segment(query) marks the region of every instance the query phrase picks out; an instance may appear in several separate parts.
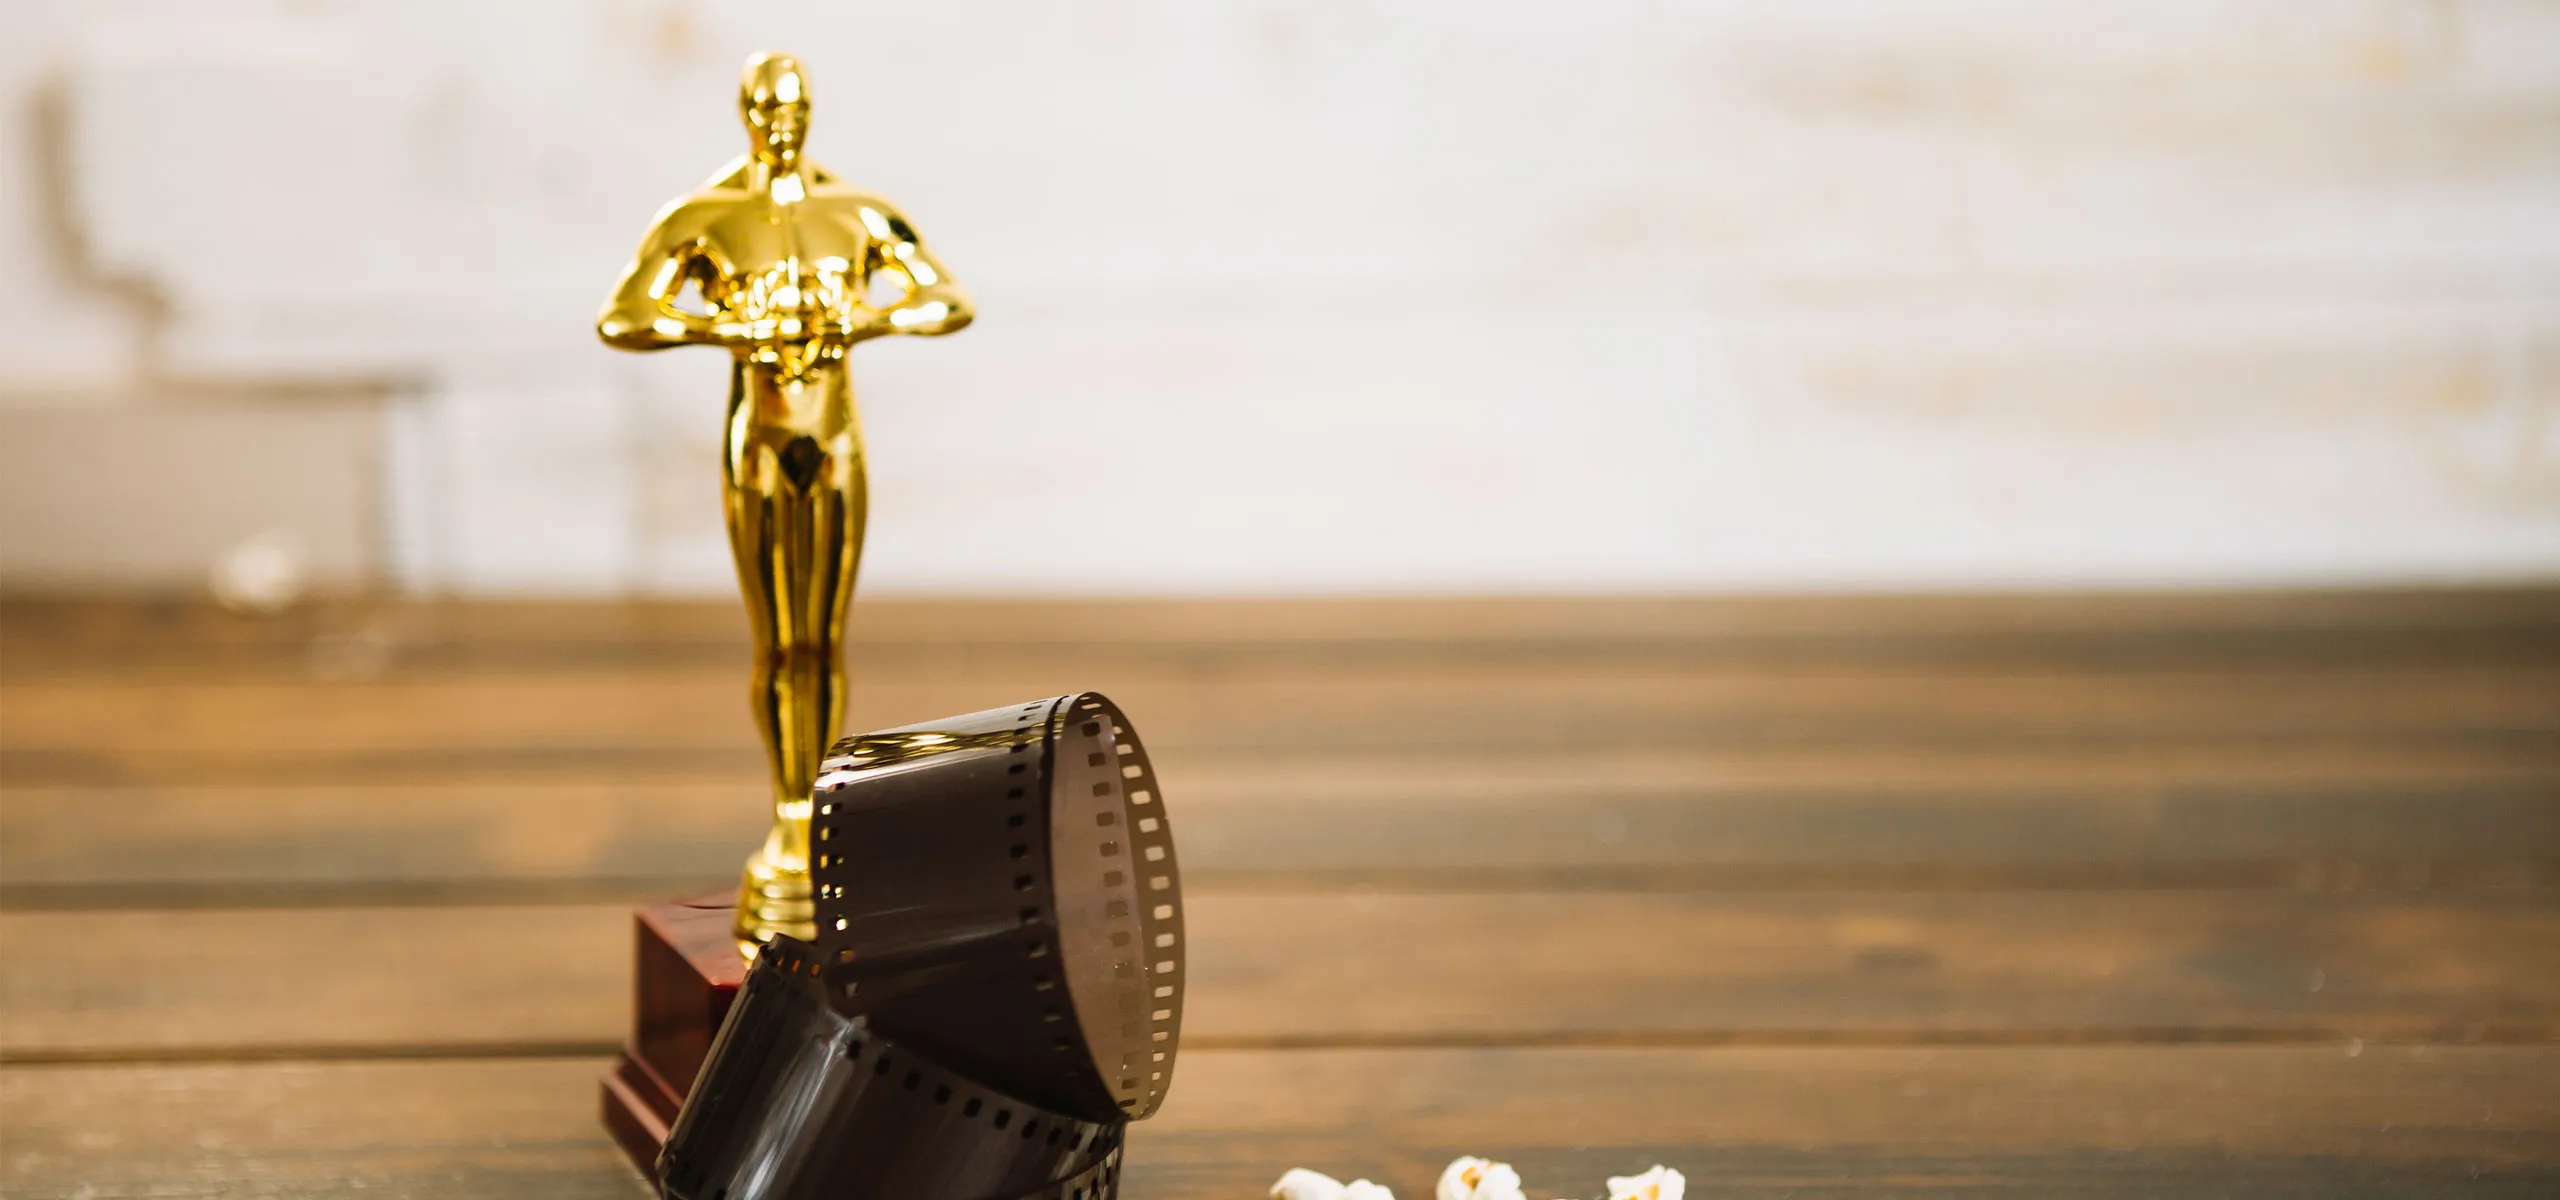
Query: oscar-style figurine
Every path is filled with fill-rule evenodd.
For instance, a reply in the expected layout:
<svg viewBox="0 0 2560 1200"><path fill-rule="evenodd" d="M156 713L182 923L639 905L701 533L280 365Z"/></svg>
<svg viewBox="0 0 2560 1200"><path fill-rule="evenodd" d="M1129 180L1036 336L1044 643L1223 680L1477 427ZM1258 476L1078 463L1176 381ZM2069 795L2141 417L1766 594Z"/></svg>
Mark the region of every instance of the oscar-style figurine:
<svg viewBox="0 0 2560 1200"><path fill-rule="evenodd" d="M842 633L859 563L867 508L866 477L847 354L859 341L899 334L938 335L964 328L973 317L967 296L929 254L904 216L886 201L847 186L802 154L811 103L799 63L787 56L763 52L747 62L739 98L752 152L659 214L598 321L606 342L630 351L708 344L734 356L723 456L727 528L755 639L751 703L768 755L775 816L767 840L746 864L734 925L742 943L812 935L808 864L809 789L844 713ZM883 278L898 288L895 302L875 308L867 300ZM701 302L687 308L688 286Z"/></svg>
<svg viewBox="0 0 2560 1200"><path fill-rule="evenodd" d="M655 906L640 912L639 1013L633 1048L607 1084L607 1116L659 1140L752 955L772 937L813 938L809 832L811 786L845 711L842 636L864 537L868 490L847 354L860 341L897 334L937 335L963 329L973 317L968 298L924 247L906 218L886 201L847 186L802 153L811 103L801 66L789 56L764 52L747 60L739 100L750 151L659 213L598 319L598 333L612 347L642 351L701 344L726 349L734 361L723 443L725 519L754 637L750 702L768 757L773 821L764 843L747 861L732 917L716 898ZM725 921L729 939L707 937L713 921Z"/></svg>

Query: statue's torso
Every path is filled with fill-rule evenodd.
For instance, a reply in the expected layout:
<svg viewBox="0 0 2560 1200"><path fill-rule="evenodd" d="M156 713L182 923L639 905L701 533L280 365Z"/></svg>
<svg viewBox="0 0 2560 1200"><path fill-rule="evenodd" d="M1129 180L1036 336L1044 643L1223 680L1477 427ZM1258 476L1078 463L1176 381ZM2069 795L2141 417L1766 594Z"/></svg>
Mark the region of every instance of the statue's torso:
<svg viewBox="0 0 2560 1200"><path fill-rule="evenodd" d="M702 289L705 302L724 320L759 321L796 317L805 323L850 321L865 295L872 240L860 219L860 198L827 188L789 205L757 192L722 188L699 194L690 202L700 223L699 254L713 268ZM845 343L789 338L739 352L735 396L751 423L776 433L812 435L824 439L846 435L853 419Z"/></svg>
<svg viewBox="0 0 2560 1200"><path fill-rule="evenodd" d="M705 292L705 299L724 313L746 321L789 316L847 318L862 299L871 241L859 218L859 204L821 193L786 206L756 193L731 192L704 198L710 208L701 243L718 276Z"/></svg>

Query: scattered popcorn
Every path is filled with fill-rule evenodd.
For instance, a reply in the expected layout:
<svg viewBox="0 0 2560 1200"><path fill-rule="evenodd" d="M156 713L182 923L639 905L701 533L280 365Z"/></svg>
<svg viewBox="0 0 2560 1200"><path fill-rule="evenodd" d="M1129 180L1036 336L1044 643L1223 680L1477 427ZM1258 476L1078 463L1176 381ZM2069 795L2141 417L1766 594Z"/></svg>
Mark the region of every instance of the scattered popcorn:
<svg viewBox="0 0 2560 1200"><path fill-rule="evenodd" d="M1473 1157L1460 1157L1449 1164L1438 1181L1435 1200L1525 1200L1519 1175L1510 1165Z"/></svg>
<svg viewBox="0 0 2560 1200"><path fill-rule="evenodd" d="M1346 1185L1326 1175L1301 1168L1291 1168L1270 1189L1271 1200L1394 1200L1391 1190L1364 1179L1357 1179Z"/></svg>
<svg viewBox="0 0 2560 1200"><path fill-rule="evenodd" d="M1508 1164L1475 1157L1461 1157L1451 1162L1437 1182L1434 1200L1527 1200L1518 1173ZM1345 1185L1328 1176L1302 1168L1291 1168L1270 1188L1270 1200L1394 1200L1391 1190L1362 1178ZM1679 1171L1658 1164L1640 1175L1608 1178L1609 1200L1684 1200L1685 1178Z"/></svg>
<svg viewBox="0 0 2560 1200"><path fill-rule="evenodd" d="M1679 1171L1659 1165L1639 1175L1626 1177L1612 1177L1607 1180L1610 1200L1682 1200L1685 1189L1685 1178Z"/></svg>
<svg viewBox="0 0 2560 1200"><path fill-rule="evenodd" d="M1340 1182L1320 1173L1301 1168L1291 1168L1269 1190L1270 1200L1342 1200L1346 1189Z"/></svg>

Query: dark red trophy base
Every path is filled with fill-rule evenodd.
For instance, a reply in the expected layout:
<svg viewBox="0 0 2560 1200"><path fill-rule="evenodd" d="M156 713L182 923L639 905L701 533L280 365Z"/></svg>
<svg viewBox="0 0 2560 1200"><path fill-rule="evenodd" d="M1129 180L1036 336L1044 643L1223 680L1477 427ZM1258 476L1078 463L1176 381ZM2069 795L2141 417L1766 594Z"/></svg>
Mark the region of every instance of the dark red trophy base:
<svg viewBox="0 0 2560 1200"><path fill-rule="evenodd" d="M733 900L726 893L647 906L636 910L635 1021L632 1036L613 1069L602 1079L602 1110L605 1127L644 1176L657 1183L657 1161L682 1102L700 1070L747 969L732 934Z"/></svg>

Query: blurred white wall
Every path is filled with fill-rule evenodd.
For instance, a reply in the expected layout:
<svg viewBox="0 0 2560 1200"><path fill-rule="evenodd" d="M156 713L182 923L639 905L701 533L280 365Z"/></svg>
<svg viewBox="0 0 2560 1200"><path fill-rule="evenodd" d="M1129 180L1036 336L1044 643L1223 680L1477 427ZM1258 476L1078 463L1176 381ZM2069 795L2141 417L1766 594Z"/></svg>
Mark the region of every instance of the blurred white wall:
<svg viewBox="0 0 2560 1200"><path fill-rule="evenodd" d="M1560 3L1127 0L926 4L539 0L439 4L99 0L10 6L0 53L0 250L18 269L0 298L0 583L185 583L228 543L270 526L298 530L325 582L471 592L730 592L717 506L718 353L614 354L591 337L593 311L653 211L739 151L734 72L750 49L788 48L811 67L816 158L898 201L981 302L980 324L955 338L865 346L857 376L875 464L866 592L1536 591L2461 580L2560 574L2560 4L2492 0L2088 3Z"/></svg>

